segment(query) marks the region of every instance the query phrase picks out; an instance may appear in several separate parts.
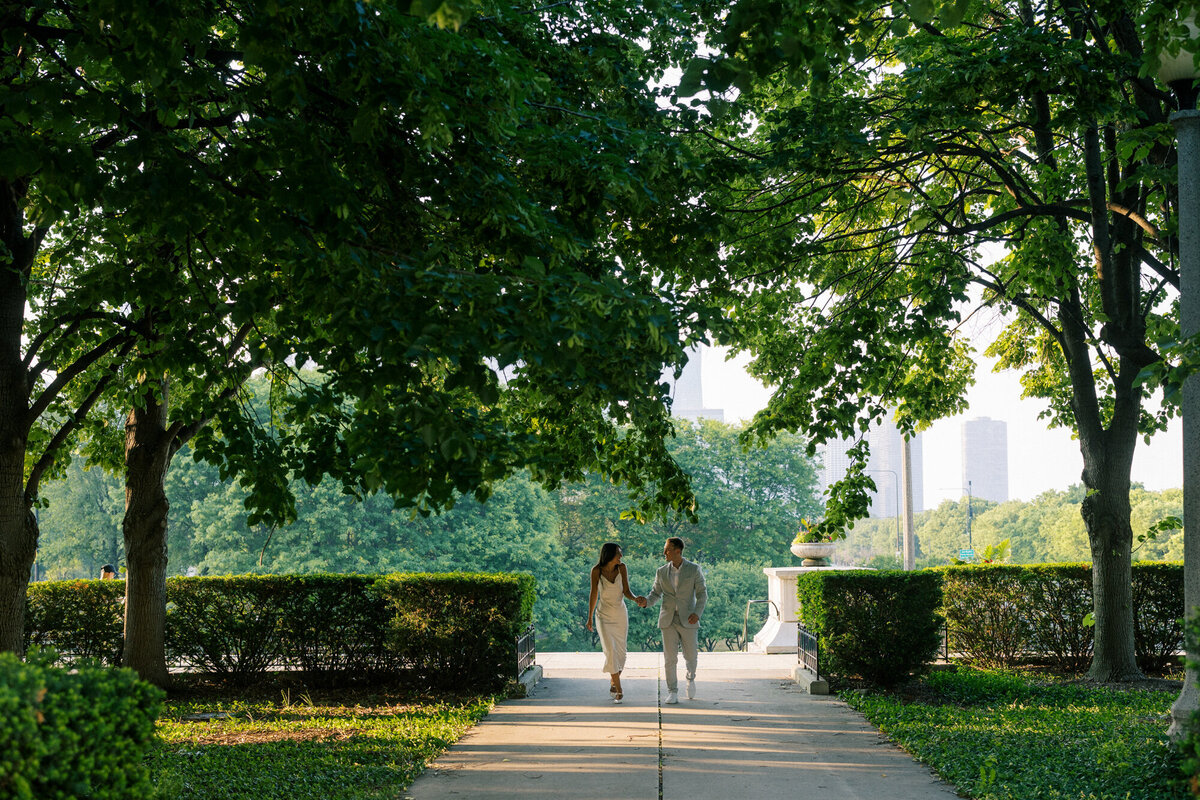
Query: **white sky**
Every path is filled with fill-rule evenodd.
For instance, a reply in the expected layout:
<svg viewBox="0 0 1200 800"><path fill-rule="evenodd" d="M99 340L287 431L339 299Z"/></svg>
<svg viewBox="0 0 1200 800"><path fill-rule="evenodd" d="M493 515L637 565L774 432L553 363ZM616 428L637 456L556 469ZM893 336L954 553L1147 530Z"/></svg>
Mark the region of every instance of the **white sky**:
<svg viewBox="0 0 1200 800"><path fill-rule="evenodd" d="M1077 444L1066 430L1047 430L1046 423L1037 418L1042 406L1037 401L1021 399L1017 372L992 373L990 363L982 363L976 374L976 383L967 395L970 407L966 414L937 422L923 437L925 508L934 508L944 499L955 499L963 495L961 468L961 421L983 416L1008 422L1009 498L1028 500L1049 489L1064 489L1080 480L1082 461ZM702 379L705 407L724 409L726 422L746 421L765 405L771 393L743 370L748 357L727 361L725 348L705 349L702 359ZM1154 491L1182 486L1182 444L1180 420L1175 419L1170 429L1154 438L1149 446L1139 441L1133 468L1133 480Z"/></svg>

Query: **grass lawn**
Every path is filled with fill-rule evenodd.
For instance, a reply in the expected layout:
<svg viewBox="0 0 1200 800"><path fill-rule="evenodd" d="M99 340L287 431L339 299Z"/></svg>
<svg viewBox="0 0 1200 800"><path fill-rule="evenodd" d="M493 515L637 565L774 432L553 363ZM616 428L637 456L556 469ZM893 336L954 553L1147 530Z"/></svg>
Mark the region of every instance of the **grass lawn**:
<svg viewBox="0 0 1200 800"><path fill-rule="evenodd" d="M160 798L186 800L305 800L399 798L429 761L437 756L491 710L492 698L421 699L384 692L305 694L279 692L274 698L218 696L167 701L157 727L161 742L151 756L151 770Z"/></svg>
<svg viewBox="0 0 1200 800"><path fill-rule="evenodd" d="M1188 797L1180 779L1179 759L1166 740L1167 714L1179 688L1117 688L1058 680L1026 674L961 669L956 672L937 672L890 693L849 691L841 695L897 743L952 784L965 796L985 800L1172 800Z"/></svg>

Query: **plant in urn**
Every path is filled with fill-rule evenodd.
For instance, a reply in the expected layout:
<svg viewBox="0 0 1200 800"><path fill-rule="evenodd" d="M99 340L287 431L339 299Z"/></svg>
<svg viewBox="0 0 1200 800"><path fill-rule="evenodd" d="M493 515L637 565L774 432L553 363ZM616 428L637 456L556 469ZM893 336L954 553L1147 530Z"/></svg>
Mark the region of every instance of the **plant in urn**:
<svg viewBox="0 0 1200 800"><path fill-rule="evenodd" d="M806 520L801 520L801 527L790 548L792 553L797 557L803 559L802 566L808 567L821 566L829 566L835 546L835 536L826 530L823 524L812 525Z"/></svg>

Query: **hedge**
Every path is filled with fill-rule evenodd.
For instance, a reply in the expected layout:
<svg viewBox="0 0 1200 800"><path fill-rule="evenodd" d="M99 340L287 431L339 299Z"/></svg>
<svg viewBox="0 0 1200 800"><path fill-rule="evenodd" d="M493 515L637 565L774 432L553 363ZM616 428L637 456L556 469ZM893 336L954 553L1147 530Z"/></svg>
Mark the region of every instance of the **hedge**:
<svg viewBox="0 0 1200 800"><path fill-rule="evenodd" d="M317 684L353 676L400 677L430 685L448 682L487 688L512 677L515 667L515 633L529 626L534 599L534 580L531 576L476 573L447 574L260 576L173 578L167 580L166 654L169 663L228 679L251 680L273 669L300 669ZM59 646L68 662L80 656L98 655L108 664L116 664L121 652L123 583L114 580L31 583L28 594L27 638L32 642ZM110 641L110 649L98 648L94 641Z"/></svg>
<svg viewBox="0 0 1200 800"><path fill-rule="evenodd" d="M431 685L459 684L464 678L469 684L498 688L511 678L516 658L516 638L532 621L535 585L534 577L527 575L497 575L478 573L450 573L446 574L410 574L385 577L375 584L389 611L388 640L390 648L408 668Z"/></svg>
<svg viewBox="0 0 1200 800"><path fill-rule="evenodd" d="M1084 669L1092 656L1093 631L1083 620L1093 610L1091 565L1085 564L1015 565L971 565L934 568L944 577L948 650L982 666L1011 666L1037 657L1058 668L1069 672ZM1182 563L1134 563L1133 584L1135 651L1143 669L1160 670L1173 660L1182 648L1183 580Z"/></svg>
<svg viewBox="0 0 1200 800"><path fill-rule="evenodd" d="M60 655L69 659L95 658L109 665L120 666L123 649L124 608L125 582L116 580L74 580L30 584L26 597L25 649L32 647L53 647Z"/></svg>
<svg viewBox="0 0 1200 800"><path fill-rule="evenodd" d="M941 576L933 572L839 570L804 573L798 577L797 586L801 621L818 639L821 672L832 678L859 677L873 684L890 685L908 678L910 672L920 672L934 659L940 645L942 590Z"/></svg>
<svg viewBox="0 0 1200 800"><path fill-rule="evenodd" d="M34 649L24 663L13 653L0 653L0 797L16 800L69 800L86 797L92 800L125 800L132 797L151 797L155 792L145 760L154 739L154 728L164 693L139 679L131 670L103 668L94 662L70 670L52 665L55 653Z"/></svg>

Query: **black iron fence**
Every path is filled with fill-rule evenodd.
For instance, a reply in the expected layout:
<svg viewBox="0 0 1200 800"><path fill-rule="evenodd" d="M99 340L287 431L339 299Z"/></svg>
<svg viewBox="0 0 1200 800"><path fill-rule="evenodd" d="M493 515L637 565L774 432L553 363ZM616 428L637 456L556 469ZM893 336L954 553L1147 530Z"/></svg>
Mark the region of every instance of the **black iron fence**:
<svg viewBox="0 0 1200 800"><path fill-rule="evenodd" d="M531 623L526 630L517 636L517 664L516 675L519 679L528 668L533 665L536 657L536 647L535 643L536 633L535 626Z"/></svg>
<svg viewBox="0 0 1200 800"><path fill-rule="evenodd" d="M798 641L797 654L799 663L815 675L820 676L820 656L818 639L812 632L798 624Z"/></svg>

